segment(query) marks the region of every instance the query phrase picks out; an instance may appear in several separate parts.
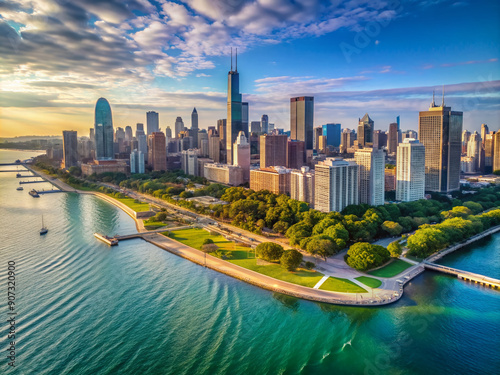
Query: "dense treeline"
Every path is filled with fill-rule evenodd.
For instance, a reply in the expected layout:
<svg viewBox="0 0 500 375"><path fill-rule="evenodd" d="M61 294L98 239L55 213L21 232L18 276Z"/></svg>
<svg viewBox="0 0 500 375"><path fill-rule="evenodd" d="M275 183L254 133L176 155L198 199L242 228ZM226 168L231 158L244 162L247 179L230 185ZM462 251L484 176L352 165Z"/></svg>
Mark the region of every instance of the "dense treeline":
<svg viewBox="0 0 500 375"><path fill-rule="evenodd" d="M443 212L442 215L446 219L442 222L433 226L427 225L423 225L412 235L407 239L407 246L409 249L409 254L420 258L424 258L435 252L443 249L449 246L467 239L488 229L493 226L500 225L500 209L496 209L477 215L472 215L473 211L463 206L457 206L451 210Z"/></svg>

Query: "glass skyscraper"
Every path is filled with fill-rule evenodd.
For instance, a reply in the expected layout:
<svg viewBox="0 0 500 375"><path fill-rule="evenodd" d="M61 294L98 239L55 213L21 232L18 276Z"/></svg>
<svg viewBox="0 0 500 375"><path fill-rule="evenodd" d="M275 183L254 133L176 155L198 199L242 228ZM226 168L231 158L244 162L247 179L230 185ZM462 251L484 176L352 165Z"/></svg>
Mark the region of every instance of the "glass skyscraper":
<svg viewBox="0 0 500 375"><path fill-rule="evenodd" d="M227 154L227 164L233 165L234 154L233 156L234 143L240 131L244 130L242 126L242 96L239 90L239 74L237 70L237 64L234 72L231 65L231 69L228 73L228 85L227 108L227 115L226 136L225 138Z"/></svg>
<svg viewBox="0 0 500 375"><path fill-rule="evenodd" d="M313 131L314 109L314 97L309 97L305 96L303 97L295 97L290 99L290 121L291 139L303 141L305 142L306 150L313 150Z"/></svg>
<svg viewBox="0 0 500 375"><path fill-rule="evenodd" d="M460 186L459 180L460 170L461 148L461 140L463 116L463 112L459 112L451 111L451 107L446 107L444 103L444 95L443 101L441 106L435 106L434 99L428 111L423 111L419 113L419 140L425 147L425 191L448 192L458 190Z"/></svg>
<svg viewBox="0 0 500 375"><path fill-rule="evenodd" d="M99 98L96 104L95 111L95 123L94 127L95 131L96 159L99 160L114 159L113 143L114 131L113 132L112 114L109 102L104 98Z"/></svg>

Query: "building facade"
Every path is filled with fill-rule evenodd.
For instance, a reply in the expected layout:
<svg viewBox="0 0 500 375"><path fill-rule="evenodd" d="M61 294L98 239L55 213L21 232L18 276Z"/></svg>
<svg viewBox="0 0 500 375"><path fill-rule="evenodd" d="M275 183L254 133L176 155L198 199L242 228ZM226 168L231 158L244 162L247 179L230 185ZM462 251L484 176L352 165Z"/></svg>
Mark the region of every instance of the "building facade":
<svg viewBox="0 0 500 375"><path fill-rule="evenodd" d="M213 182L220 183L232 186L238 186L243 184L243 171L240 167L232 165L216 163L208 163L204 165L204 177Z"/></svg>
<svg viewBox="0 0 500 375"><path fill-rule="evenodd" d="M151 165L154 171L167 171L166 150L166 135L162 132L154 132L148 137L149 147L148 164Z"/></svg>
<svg viewBox="0 0 500 375"><path fill-rule="evenodd" d="M269 135L265 134L260 136L260 167L263 168L274 166L286 166L287 151L287 147L288 137L285 135Z"/></svg>
<svg viewBox="0 0 500 375"><path fill-rule="evenodd" d="M460 186L459 182L460 174L461 139L463 116L463 112L452 111L450 107L445 106L443 96L443 102L441 106L435 106L434 99L428 111L419 112L419 140L425 147L425 177L426 191L441 192L445 193L458 190Z"/></svg>
<svg viewBox="0 0 500 375"><path fill-rule="evenodd" d="M67 169L73 166L77 166L78 162L78 146L77 131L63 131L63 154L62 167Z"/></svg>
<svg viewBox="0 0 500 375"><path fill-rule="evenodd" d="M359 182L358 186L359 192L359 203L363 203L375 206L382 205L384 204L385 184L385 153L381 150L373 148L365 148L356 151L354 155L355 162L359 165Z"/></svg>
<svg viewBox="0 0 500 375"><path fill-rule="evenodd" d="M359 119L358 130L357 135L358 145L360 148L365 147L370 147L373 145L373 141L374 121L370 118L367 112L362 119Z"/></svg>
<svg viewBox="0 0 500 375"><path fill-rule="evenodd" d="M255 190L253 191L267 190L275 194L290 194L290 182L291 170L283 167L270 167L250 171L250 189Z"/></svg>
<svg viewBox="0 0 500 375"><path fill-rule="evenodd" d="M199 148L198 143L198 130L199 132L198 123L198 114L196 108L194 108L191 115L191 135L193 138L194 147L195 147Z"/></svg>
<svg viewBox="0 0 500 375"><path fill-rule="evenodd" d="M152 134L154 132L158 132L159 130L159 115L157 112L153 111L149 111L146 113L147 123L147 134L148 136Z"/></svg>
<svg viewBox="0 0 500 375"><path fill-rule="evenodd" d="M292 140L299 140L305 142L306 150L313 150L313 132L314 110L314 97L302 96L304 97L295 97L290 99L290 126L291 134L290 136Z"/></svg>
<svg viewBox="0 0 500 375"><path fill-rule="evenodd" d="M425 147L418 140L412 139L405 139L398 147L397 155L396 180L396 200L401 201L413 201L423 199L425 194Z"/></svg>
<svg viewBox="0 0 500 375"><path fill-rule="evenodd" d="M144 156L143 152L139 151L136 149L131 152L130 157L130 173L132 174L141 173L145 173L145 163Z"/></svg>
<svg viewBox="0 0 500 375"><path fill-rule="evenodd" d="M325 212L335 211L339 212L349 205L354 204L358 204L359 200L358 181L359 167L355 162L343 160L342 158L329 158L317 164L315 168L315 202L314 206L317 210Z"/></svg>
<svg viewBox="0 0 500 375"><path fill-rule="evenodd" d="M99 98L96 104L95 111L95 119L94 130L96 153L96 159L101 160L109 160L114 158L114 150L113 139L114 135L111 109L108 101L104 98Z"/></svg>
<svg viewBox="0 0 500 375"><path fill-rule="evenodd" d="M235 143L233 147L234 156L233 154L234 165L241 167L243 171L243 178L246 183L250 180L250 145L243 131L240 131L237 138Z"/></svg>
<svg viewBox="0 0 500 375"><path fill-rule="evenodd" d="M315 174L314 170L310 170L306 165L298 170L292 170L290 177L290 197L296 200L308 203L311 208L314 208L314 196L315 188L314 184L315 178Z"/></svg>

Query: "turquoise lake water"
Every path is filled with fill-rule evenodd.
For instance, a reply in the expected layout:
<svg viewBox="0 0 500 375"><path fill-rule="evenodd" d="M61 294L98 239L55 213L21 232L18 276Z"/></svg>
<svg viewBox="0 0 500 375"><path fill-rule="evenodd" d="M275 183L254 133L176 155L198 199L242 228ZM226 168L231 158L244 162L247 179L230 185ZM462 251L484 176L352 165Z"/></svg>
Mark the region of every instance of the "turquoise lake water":
<svg viewBox="0 0 500 375"><path fill-rule="evenodd" d="M0 374L316 374L500 374L500 292L461 281L455 278L427 271L408 284L401 300L389 306L374 308L342 307L300 300L263 290L194 264L140 240L125 241L112 248L95 239L92 232L111 234L136 232L134 221L119 209L94 197L71 193L47 194L35 199L27 195L31 187L50 188L48 183L25 185L25 191L16 191L19 182L14 173L0 173L0 289L0 348ZM496 234L444 258L442 264L500 278L500 234ZM15 370L7 365L7 261L16 261L17 357ZM36 153L0 150L1 163L27 157ZM45 236L39 235L42 213L50 232Z"/></svg>

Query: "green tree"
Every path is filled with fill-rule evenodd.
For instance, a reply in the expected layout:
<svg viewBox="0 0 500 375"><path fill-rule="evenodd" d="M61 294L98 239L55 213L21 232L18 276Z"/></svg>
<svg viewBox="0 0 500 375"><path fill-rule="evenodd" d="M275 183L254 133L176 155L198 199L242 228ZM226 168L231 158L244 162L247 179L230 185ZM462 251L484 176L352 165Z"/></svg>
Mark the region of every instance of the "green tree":
<svg viewBox="0 0 500 375"><path fill-rule="evenodd" d="M208 253L217 252L219 248L218 247L216 244L212 243L211 244L209 243L210 244L205 244L201 246L202 251Z"/></svg>
<svg viewBox="0 0 500 375"><path fill-rule="evenodd" d="M443 219L447 219L457 217L467 218L468 216L472 215L472 210L464 206L457 206L455 207L454 207L450 210L441 212L441 217L442 215Z"/></svg>
<svg viewBox="0 0 500 375"><path fill-rule="evenodd" d="M411 255L415 255L421 258L427 257L429 255L443 248L447 245L447 239L445 233L438 228L430 226L432 227L423 228L418 230L412 235L407 239L407 246L409 249Z"/></svg>
<svg viewBox="0 0 500 375"><path fill-rule="evenodd" d="M398 258L402 253L402 246L399 240L391 242L387 247L387 249L390 253L390 256L396 258Z"/></svg>
<svg viewBox="0 0 500 375"><path fill-rule="evenodd" d="M203 241L203 245L209 244L213 244L215 242L210 238L208 238Z"/></svg>
<svg viewBox="0 0 500 375"><path fill-rule="evenodd" d="M78 177L81 176L82 172L80 168L76 166L73 166L68 169L70 170L68 170L71 175L74 176Z"/></svg>
<svg viewBox="0 0 500 375"><path fill-rule="evenodd" d="M401 225L399 223L391 221L384 221L382 224L382 229L387 232L390 236L397 236L401 234L403 229Z"/></svg>
<svg viewBox="0 0 500 375"><path fill-rule="evenodd" d="M303 257L303 256L300 252L294 249L284 251L281 257L280 258L280 263L282 267L287 269L289 271L295 271L302 261Z"/></svg>
<svg viewBox="0 0 500 375"><path fill-rule="evenodd" d="M463 203L463 206L466 207L471 210L473 214L477 214L484 210L481 204L476 202L470 201L468 201Z"/></svg>
<svg viewBox="0 0 500 375"><path fill-rule="evenodd" d="M306 251L313 255L319 256L326 260L327 257L333 255L339 250L334 242L329 237L320 235L319 236L315 236L308 242L306 247Z"/></svg>
<svg viewBox="0 0 500 375"><path fill-rule="evenodd" d="M265 242L260 244L256 248L256 255L261 258L267 261L276 261L280 260L284 250L282 246L278 244L271 242Z"/></svg>
<svg viewBox="0 0 500 375"><path fill-rule="evenodd" d="M373 245L366 242L359 242L352 245L349 249L347 253L347 258L346 262L349 266L358 270L365 271L369 269L377 267L383 264L389 260L390 256L389 251L385 248L381 246L377 245Z"/></svg>

